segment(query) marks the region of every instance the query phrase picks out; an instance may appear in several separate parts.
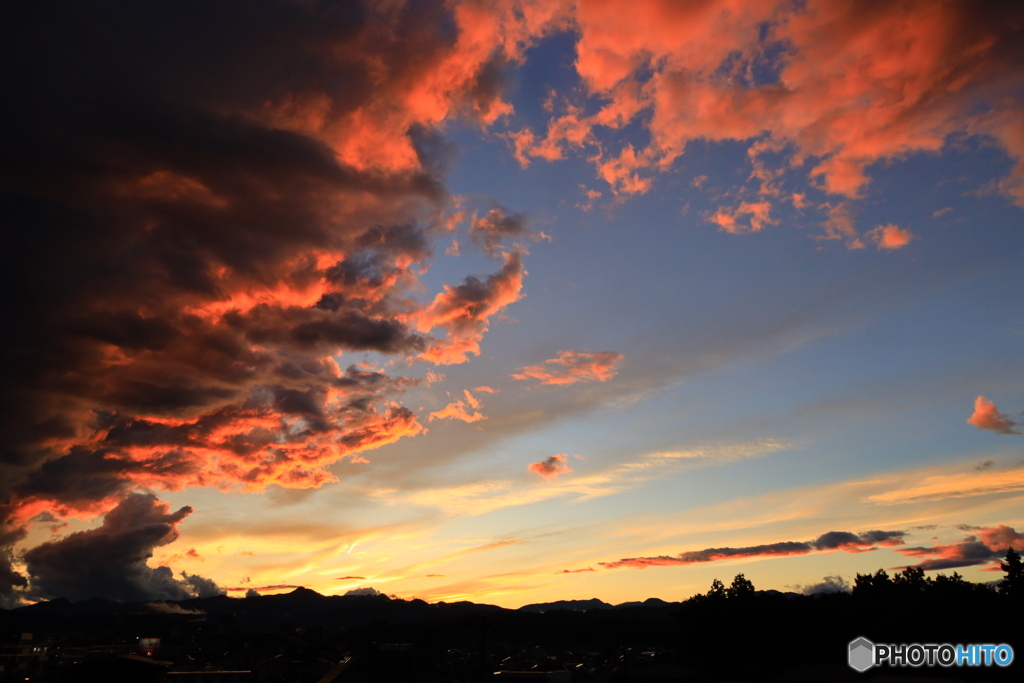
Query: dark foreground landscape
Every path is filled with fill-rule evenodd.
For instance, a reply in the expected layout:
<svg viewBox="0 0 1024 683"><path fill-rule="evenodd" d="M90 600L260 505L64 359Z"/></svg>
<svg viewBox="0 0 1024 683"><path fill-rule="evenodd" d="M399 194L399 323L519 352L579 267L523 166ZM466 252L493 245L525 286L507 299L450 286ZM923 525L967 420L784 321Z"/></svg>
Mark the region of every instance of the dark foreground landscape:
<svg viewBox="0 0 1024 683"><path fill-rule="evenodd" d="M4 640L2 681L160 681L224 683L242 681L323 683L365 681L467 682L484 680L581 682L674 681L955 681L1020 681L1024 664L1017 660L1008 666L873 667L860 674L847 665L848 643L862 636L875 643L1006 644L1024 654L1022 571L1015 555L1002 582L990 585L968 583L957 575L929 577L914 567L889 577L885 572L858 576L852 591L806 595L758 590L741 574L728 587L716 581L707 594L676 603L653 599L614 606L595 600L528 605L516 610L468 602L430 604L375 595L324 596L302 587L286 594L240 598L221 596L159 603L119 603L97 599L74 603L59 599L0 613L0 633Z"/></svg>

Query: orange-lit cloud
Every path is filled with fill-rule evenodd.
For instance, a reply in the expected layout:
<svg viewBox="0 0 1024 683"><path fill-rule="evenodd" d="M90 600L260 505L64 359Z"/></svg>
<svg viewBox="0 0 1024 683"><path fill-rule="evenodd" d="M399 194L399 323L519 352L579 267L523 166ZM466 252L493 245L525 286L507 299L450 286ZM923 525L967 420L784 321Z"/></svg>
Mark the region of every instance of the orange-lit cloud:
<svg viewBox="0 0 1024 683"><path fill-rule="evenodd" d="M669 566L711 562L728 559L770 557L808 554L815 552L842 550L846 552L857 553L883 546L893 546L902 545L905 532L899 531L883 531L875 530L860 534L838 531L829 532L812 541L804 542L782 542L755 546L735 548L710 548L705 550L684 552L674 556L664 556L627 558L613 562L599 563L609 569L625 567L641 569L652 566Z"/></svg>
<svg viewBox="0 0 1024 683"><path fill-rule="evenodd" d="M957 543L924 547L900 548L896 550L907 557L926 558L914 566L927 570L949 569L986 564L998 569L998 560L1006 554L1007 549L1012 548L1018 551L1024 551L1024 534L1018 533L1011 527L1000 525L994 528L976 527L968 527L964 529L976 532Z"/></svg>
<svg viewBox="0 0 1024 683"><path fill-rule="evenodd" d="M713 214L708 217L709 221L718 225L723 231L733 234L741 234L761 231L766 225L777 223L770 218L771 204L765 200L761 202L742 202L736 209L720 208ZM746 223L741 223L737 219L742 216L750 216Z"/></svg>
<svg viewBox="0 0 1024 683"><path fill-rule="evenodd" d="M912 240L912 233L908 230L900 228L893 224L878 226L865 234L876 243L879 250L893 250L901 248L907 245Z"/></svg>
<svg viewBox="0 0 1024 683"><path fill-rule="evenodd" d="M521 367L518 372L511 375L516 380L538 380L538 385L566 385L586 381L607 381L618 375L615 367L623 358L622 354L611 352L589 353L572 350L558 352L557 358L549 359L538 365Z"/></svg>
<svg viewBox="0 0 1024 683"><path fill-rule="evenodd" d="M876 162L942 150L952 134L978 135L996 142L1016 163L1012 171L997 187L1019 204L1024 200L1024 133L1019 125L1024 109L1019 93L1024 78L1017 66L1021 52L1015 31L1024 10L1004 4L982 11L970 1L935 2L903 0L867 13L860 5L811 0L797 8L784 1L743 4L722 0L697 3L651 0L623 13L615 2L580 0L569 9L578 32L576 69L588 92L602 101L593 114L567 104L564 113L553 115L543 137L526 128L513 136L515 155L524 166L531 157L557 161L573 150L583 150L615 193L636 194L650 190L654 173L668 170L692 141L737 141L751 145L753 177L761 179L761 193L775 193L777 173L760 163L755 148L771 149L786 156L786 165L803 169L809 181L824 192L851 199L860 197L870 180L869 167ZM616 149L605 135L637 120L650 131L650 144L639 149L627 143ZM904 245L906 240L892 231L878 243L883 249ZM716 222L727 230L733 227L728 212L718 212ZM803 204L804 191L793 195L797 207Z"/></svg>
<svg viewBox="0 0 1024 683"><path fill-rule="evenodd" d="M1021 435L1020 424L1000 412L993 402L983 396L978 396L975 401L973 414L965 422L981 430L991 431L1002 434Z"/></svg>
<svg viewBox="0 0 1024 683"><path fill-rule="evenodd" d="M491 317L509 305L520 299L525 273L521 253L513 251L505 255L505 263L499 271L482 280L474 276L469 276L458 286L445 286L445 291L437 295L431 305L417 316L419 329L426 333L438 327L446 332L445 338L430 345L420 356L437 364L456 364L466 362L470 355L480 355L480 342L489 327Z"/></svg>
<svg viewBox="0 0 1024 683"><path fill-rule="evenodd" d="M21 18L22 55L39 73L26 73L12 97L35 102L49 116L20 115L11 132L42 147L11 149L6 161L26 170L14 191L27 202L16 218L26 229L20 286L31 293L8 322L3 355L20 358L16 381L4 382L2 427L14 456L3 466L4 496L0 501L0 599L27 583L12 567L12 546L26 536L26 521L45 509L60 517L112 513L136 487L175 490L198 486L257 491L272 485L308 489L336 480L328 466L425 430L399 399L417 381L364 367L338 365L341 354L370 352L405 361L463 362L478 351L492 317L520 298L525 271L519 251L504 254L504 268L482 281L472 277L423 302L421 282L437 235L467 217L442 184L443 153L433 143L443 122L459 117L486 128L513 111L504 98L503 69L546 32L567 25L566 9L551 3L421 5L370 2L355 16L345 7L280 3L239 23L236 9L205 5L198 20L167 25L152 8L136 5L109 22L100 10L92 30L84 32L70 14L26 12ZM472 232L490 252L517 235L517 213L481 217ZM142 62L147 64L146 92L127 86ZM40 52L44 34L67 47L59 54ZM116 25L128 27L142 54L127 45ZM215 43L196 38L196 31L220 34ZM58 229L68 239L44 239Z"/></svg>
<svg viewBox="0 0 1024 683"><path fill-rule="evenodd" d="M251 591L256 592L279 591L286 590L290 591L303 587L298 585L282 584L275 584L273 585L258 586L252 587L247 586L233 587L229 587L224 590L231 592L244 592Z"/></svg>
<svg viewBox="0 0 1024 683"><path fill-rule="evenodd" d="M447 405L440 410L430 413L429 418L430 422L436 419L458 419L464 422L470 423L487 419L487 417L479 411L481 404L472 394L469 390L464 390L465 401L457 400Z"/></svg>
<svg viewBox="0 0 1024 683"><path fill-rule="evenodd" d="M1024 490L1024 469L1018 468L993 470L986 467L973 469L974 471L918 477L902 487L867 497L865 501L887 505L914 503L947 499L1015 492Z"/></svg>
<svg viewBox="0 0 1024 683"><path fill-rule="evenodd" d="M527 470L535 473L546 479L552 479L561 474L573 472L567 464L567 454L555 454L543 460L529 464Z"/></svg>

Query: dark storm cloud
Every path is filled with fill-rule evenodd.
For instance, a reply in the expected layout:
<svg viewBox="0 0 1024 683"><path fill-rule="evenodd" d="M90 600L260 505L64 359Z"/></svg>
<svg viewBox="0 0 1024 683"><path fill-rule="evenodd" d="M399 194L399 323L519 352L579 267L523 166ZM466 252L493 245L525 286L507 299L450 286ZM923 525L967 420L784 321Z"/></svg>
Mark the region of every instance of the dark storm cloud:
<svg viewBox="0 0 1024 683"><path fill-rule="evenodd" d="M432 246L427 234L449 202L439 174L452 152L434 129L460 112L486 124L502 113L502 46L467 50L457 16L440 3L185 1L16 4L6 9L0 32L7 102L0 174L0 212L8 229L0 285L10 294L0 346L5 362L0 372L0 593L26 582L10 565L28 519L48 508L61 515L107 508L122 500L99 529L32 549L25 556L38 593L82 595L102 584L104 592L158 597L210 591L204 581L145 566L160 526L175 528L170 518L143 529L116 526L136 486L312 487L334 479L325 468L339 459L422 431L414 413L392 402L412 381L365 369L342 369L334 359L339 353L368 351L414 358L435 343L414 292ZM77 583L63 563L70 548L96 559L95 577ZM487 317L519 297L505 293L473 316L474 344L487 326ZM132 545L139 551L104 568L97 547Z"/></svg>
<svg viewBox="0 0 1024 683"><path fill-rule="evenodd" d="M102 525L94 529L73 533L60 540L42 544L26 552L25 559L31 583L30 590L38 597L63 596L75 601L97 597L122 601L177 600L198 595L202 597L223 593L212 581L193 575L185 575L179 580L168 567L151 568L146 563L155 548L172 543L178 536L177 525L193 510L186 506L173 513L153 495L135 493L124 498L119 505L105 515Z"/></svg>

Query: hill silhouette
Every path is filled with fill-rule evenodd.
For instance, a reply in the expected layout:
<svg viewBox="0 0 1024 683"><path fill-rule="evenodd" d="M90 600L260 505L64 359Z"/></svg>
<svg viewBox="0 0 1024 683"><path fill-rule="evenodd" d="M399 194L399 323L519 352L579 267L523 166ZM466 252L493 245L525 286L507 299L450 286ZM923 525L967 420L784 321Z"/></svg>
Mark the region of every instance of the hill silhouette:
<svg viewBox="0 0 1024 683"><path fill-rule="evenodd" d="M716 580L708 592L676 603L657 599L613 605L597 599L530 604L516 610L472 602L434 603L375 595L326 596L302 587L282 594L236 598L218 596L152 603L121 603L97 598L74 603L62 598L0 613L0 633L11 643L22 633L33 633L34 642L61 643L67 652L109 652L134 646L140 636L161 638L160 659L196 666L248 666L267 681L320 681L327 662L346 669L339 681L488 681L496 671L541 673L553 667L568 681L697 680L858 680L847 664L847 644L862 636L875 643L1005 643L1024 654L1024 628L1019 617L1024 602L1019 561L1010 559L1005 567L1008 575L999 585L972 584L957 575L929 578L919 568L909 568L891 577L883 571L858 576L851 590L810 595L757 589L741 574L728 587ZM878 669L893 680L1020 680L1021 661L1006 668L989 667ZM51 673L75 667L77 660L50 665ZM301 664L309 669L309 676L295 674Z"/></svg>

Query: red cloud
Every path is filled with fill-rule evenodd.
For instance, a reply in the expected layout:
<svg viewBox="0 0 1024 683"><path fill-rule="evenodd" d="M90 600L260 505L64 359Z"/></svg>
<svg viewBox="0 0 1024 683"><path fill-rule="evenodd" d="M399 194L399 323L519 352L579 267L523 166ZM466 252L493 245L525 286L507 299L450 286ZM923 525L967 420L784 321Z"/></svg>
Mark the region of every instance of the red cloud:
<svg viewBox="0 0 1024 683"><path fill-rule="evenodd" d="M771 203L765 201L752 203L743 201L735 210L721 208L707 219L711 222L716 223L723 231L735 234L740 234L760 231L768 224L773 224L778 222L770 218ZM737 223L737 216L749 216L748 224Z"/></svg>
<svg viewBox="0 0 1024 683"><path fill-rule="evenodd" d="M879 250L895 250L907 245L912 240L912 233L908 230L902 229L892 223L884 226L879 226L865 234L876 243Z"/></svg>
<svg viewBox="0 0 1024 683"><path fill-rule="evenodd" d="M431 305L417 316L419 329L425 333L438 326L446 332L446 338L433 344L420 356L437 364L456 364L466 362L469 354L479 355L481 339L489 327L490 317L521 298L523 278L526 273L523 267L521 252L512 252L505 255L505 263L499 271L482 280L472 276L468 277L458 287L446 286L445 291L437 295Z"/></svg>
<svg viewBox="0 0 1024 683"><path fill-rule="evenodd" d="M572 472L572 469L566 464L567 458L567 454L555 454L544 460L529 464L527 470L537 474L546 479L556 477L561 474Z"/></svg>
<svg viewBox="0 0 1024 683"><path fill-rule="evenodd" d="M1000 412L993 402L982 396L978 396L975 401L974 413L965 421L978 429L992 431L997 433L1019 435L1021 431L1018 423Z"/></svg>
<svg viewBox="0 0 1024 683"><path fill-rule="evenodd" d="M1024 206L1024 134L1019 123L1024 114L1020 93L1024 75L1017 66L1022 51L1016 31L1024 10L1006 5L983 8L966 0L937 4L923 0L901 0L867 12L860 4L812 0L797 7L783 1L740 4L724 0L697 3L651 0L622 11L618 3L603 1L576 2L566 9L578 31L576 68L589 93L603 99L601 108L590 114L572 106L552 118L542 139L526 128L512 137L517 158L525 165L531 157L557 160L572 150L584 150L614 193L637 194L649 190L654 172L668 170L693 140L749 142L755 177L762 181L761 193L772 194L775 174L757 159L761 150L779 151L785 158L780 167L805 167L809 181L830 194L856 199L870 180L866 169L875 162L941 150L952 133L980 135L995 141L1016 163L998 188ZM626 143L616 152L600 132L615 130L636 120L649 129L651 143L639 150ZM881 232L880 248L904 246L906 235ZM733 228L728 212L715 215L723 229ZM757 69L771 73L758 79L750 76Z"/></svg>
<svg viewBox="0 0 1024 683"><path fill-rule="evenodd" d="M472 395L470 391L464 390L466 401L457 400L449 404L440 410L430 413L429 420L442 419L458 419L468 423L474 422L488 418L477 410L481 407L480 402Z"/></svg>
<svg viewBox="0 0 1024 683"><path fill-rule="evenodd" d="M903 544L904 531L880 531L876 530L858 534L835 531L824 534L812 541L804 542L781 542L755 546L735 548L726 547L684 552L674 556L664 556L629 558L599 564L610 569L625 567L641 569L652 566L685 565L710 562L727 559L802 555L814 552L841 550L851 553L865 552L880 546L894 546Z"/></svg>
<svg viewBox="0 0 1024 683"><path fill-rule="evenodd" d="M544 361L542 364L522 367L518 373L511 375L514 379L525 380L534 379L539 380L538 385L565 385L583 381L608 381L617 375L616 364L623 358L622 354L614 352L588 353L571 350L559 352L558 357Z"/></svg>
<svg viewBox="0 0 1024 683"><path fill-rule="evenodd" d="M969 528L977 534L968 536L958 543L928 547L901 548L896 551L908 557L926 558L914 566L929 570L947 569L988 564L990 569L998 568L999 559L1005 555L1007 548L1024 551L1024 534L1018 533L1011 527L1000 525L992 528L977 527Z"/></svg>

